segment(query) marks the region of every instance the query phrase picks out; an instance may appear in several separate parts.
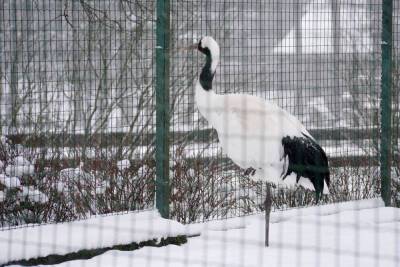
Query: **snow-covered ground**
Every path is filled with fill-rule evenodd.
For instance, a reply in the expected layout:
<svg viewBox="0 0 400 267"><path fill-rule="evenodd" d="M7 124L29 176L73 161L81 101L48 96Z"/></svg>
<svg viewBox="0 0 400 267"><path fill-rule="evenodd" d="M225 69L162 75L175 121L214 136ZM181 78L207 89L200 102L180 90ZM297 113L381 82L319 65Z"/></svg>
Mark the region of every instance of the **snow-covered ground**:
<svg viewBox="0 0 400 267"><path fill-rule="evenodd" d="M111 247L117 245L125 245L133 242L138 243L155 239L165 238L171 236L176 236L186 234L186 228L179 223L161 218L157 211L145 211L133 213L100 216L84 220L57 224L38 225L31 227L18 228L9 230L0 231L0 266L5 263L12 261L42 257L54 254L63 255L79 251L85 249L94 249Z"/></svg>
<svg viewBox="0 0 400 267"><path fill-rule="evenodd" d="M270 234L270 248L264 248L264 218L262 214L222 221L215 221L207 223L183 226L174 222L170 222L169 230L177 228L179 233L184 229L185 234L200 234L199 236L189 238L188 243L181 246L171 245L159 248L153 247L146 247L133 251L119 251L113 250L88 260L81 260L62 263L60 266L184 266L322 266L382 266L386 267L395 266L400 266L400 209L384 207L383 202L379 199L352 202L275 212L272 213ZM36 228L18 229L26 232L24 238L17 240L13 238L6 243L11 247L15 242L18 247L12 247L6 254L14 253L15 250L29 250L38 251L42 248L37 245L29 246L27 239L31 230ZM106 235L111 238L123 236L124 229L115 228L105 223L101 229L115 235ZM100 239L88 232L85 237L81 237L81 247L85 242L93 245ZM124 224L129 227L132 231L136 231L135 220ZM51 245L57 238L51 239L52 232L41 233L48 238ZM158 228L157 224L150 223L148 227L154 231ZM75 246L72 237L66 245ZM69 234L74 233L73 229L69 229Z"/></svg>

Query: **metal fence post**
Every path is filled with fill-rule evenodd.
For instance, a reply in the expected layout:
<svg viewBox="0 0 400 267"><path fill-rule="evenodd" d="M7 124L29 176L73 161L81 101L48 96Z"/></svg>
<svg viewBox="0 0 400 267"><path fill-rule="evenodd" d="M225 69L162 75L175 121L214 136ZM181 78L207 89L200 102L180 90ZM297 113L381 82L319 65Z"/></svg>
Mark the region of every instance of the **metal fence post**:
<svg viewBox="0 0 400 267"><path fill-rule="evenodd" d="M392 135L391 122L391 107L392 101L391 97L392 83L392 16L393 4L392 0L382 0L382 41L381 45L382 53L382 64L381 68L382 72L381 77L381 123L380 127L381 129L380 165L381 179L381 195L387 207L391 204L391 148L392 144L391 139Z"/></svg>
<svg viewBox="0 0 400 267"><path fill-rule="evenodd" d="M170 4L169 0L157 0L156 9L157 16L156 29L156 206L163 218L169 218L169 133L169 52L170 30Z"/></svg>

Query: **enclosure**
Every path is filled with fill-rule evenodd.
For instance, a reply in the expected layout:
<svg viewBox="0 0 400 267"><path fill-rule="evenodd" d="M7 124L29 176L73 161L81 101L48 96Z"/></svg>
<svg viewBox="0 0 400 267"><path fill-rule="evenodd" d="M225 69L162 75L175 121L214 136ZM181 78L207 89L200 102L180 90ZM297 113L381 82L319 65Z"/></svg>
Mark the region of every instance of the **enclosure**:
<svg viewBox="0 0 400 267"><path fill-rule="evenodd" d="M26 265L53 264L69 259L87 259L111 249L139 251L129 255L121 266L135 263L150 266L264 266L264 260L275 266L350 266L398 266L400 241L399 212L400 202L400 61L400 7L397 0L217 0L195 1L173 0L1 0L0 7L0 249L0 266L14 263ZM198 111L194 91L206 57L188 47L199 42L203 36L213 36L221 48L220 61L214 79L214 89L218 94L239 93L254 95L277 104L298 118L327 153L331 180L329 191L316 206L315 193L300 186L292 187L273 185L272 248L264 251L258 246L266 184L254 181L222 149L217 132ZM123 256L108 257L85 262L93 266L116 264ZM167 249L138 249L144 247L186 243L182 251L174 247ZM40 261L28 262L31 257Z"/></svg>
<svg viewBox="0 0 400 267"><path fill-rule="evenodd" d="M0 224L2 231L22 225L71 221L102 214L150 209L156 204L162 215L183 223L199 222L251 214L262 211L263 186L251 180L220 149L216 133L199 113L194 100L194 86L204 59L200 53L183 49L206 35L213 36L221 45L221 62L215 77L215 90L219 93L248 93L275 102L298 118L327 152L331 171L331 194L323 199L323 203L341 202L382 196L388 205L399 206L400 167L399 152L399 6L397 1L351 0L269 0L145 1L139 0L81 0L63 1L25 0L15 1L5 0L0 2ZM300 187L290 189L276 186L273 193L275 210L314 204L314 194Z"/></svg>

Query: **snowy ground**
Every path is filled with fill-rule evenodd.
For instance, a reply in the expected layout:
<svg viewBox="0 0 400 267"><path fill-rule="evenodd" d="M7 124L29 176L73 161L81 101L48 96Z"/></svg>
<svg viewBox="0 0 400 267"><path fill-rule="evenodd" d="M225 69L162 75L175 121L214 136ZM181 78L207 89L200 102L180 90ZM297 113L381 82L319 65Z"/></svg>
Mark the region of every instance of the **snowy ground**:
<svg viewBox="0 0 400 267"><path fill-rule="evenodd" d="M187 231L183 225L173 221L161 218L157 211L145 211L137 213L120 214L96 217L85 220L56 224L51 224L0 231L0 265L12 261L42 257L54 254L63 255L79 251L85 249L94 249L111 247L117 245L125 245L134 242L139 243L145 241L173 236L184 235Z"/></svg>
<svg viewBox="0 0 400 267"><path fill-rule="evenodd" d="M191 225L183 227L186 234L200 234L200 236L189 238L188 243L181 246L171 245L159 248L153 247L145 247L135 251L119 251L113 250L89 260L81 260L62 263L60 266L171 266L282 266L366 266L400 266L400 209L383 207L382 200L375 199L309 208L291 210L272 213L270 248L263 247L264 223L262 215L257 215L223 221L218 221L202 224ZM182 232L182 225L171 222L169 229L175 228ZM98 237L87 234L86 242ZM150 222L149 227L154 230L158 227ZM116 229L112 229L116 236L121 236ZM110 228L104 224L104 231Z"/></svg>

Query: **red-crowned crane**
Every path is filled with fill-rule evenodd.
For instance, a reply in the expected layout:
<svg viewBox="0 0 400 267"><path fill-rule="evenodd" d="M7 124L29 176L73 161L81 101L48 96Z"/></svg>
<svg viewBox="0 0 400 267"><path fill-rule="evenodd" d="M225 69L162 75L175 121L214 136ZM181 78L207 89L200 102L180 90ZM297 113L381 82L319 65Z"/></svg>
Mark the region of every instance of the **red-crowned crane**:
<svg viewBox="0 0 400 267"><path fill-rule="evenodd" d="M245 170L245 174L250 176L253 180L266 182L267 186L265 205L266 230L265 235L265 246L269 246L269 219L272 202L271 190L269 183L292 185L297 184L316 192L316 200L320 200L321 194L328 194L330 182L328 160L324 151L299 120L278 106L261 98L252 95L242 94L216 94L211 87L219 60L220 52L219 45L212 37L204 36L197 45L197 49L206 56L206 63L202 69L195 88L195 101L200 112L217 132L220 145L229 158L240 167Z"/></svg>

